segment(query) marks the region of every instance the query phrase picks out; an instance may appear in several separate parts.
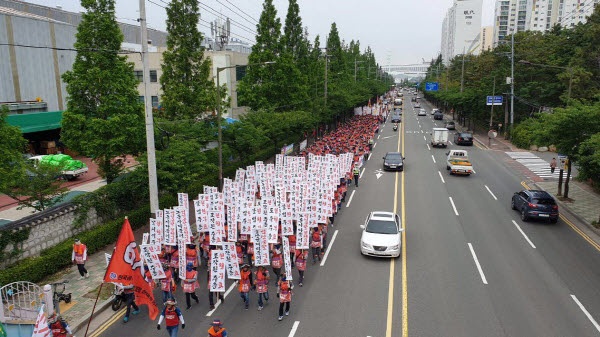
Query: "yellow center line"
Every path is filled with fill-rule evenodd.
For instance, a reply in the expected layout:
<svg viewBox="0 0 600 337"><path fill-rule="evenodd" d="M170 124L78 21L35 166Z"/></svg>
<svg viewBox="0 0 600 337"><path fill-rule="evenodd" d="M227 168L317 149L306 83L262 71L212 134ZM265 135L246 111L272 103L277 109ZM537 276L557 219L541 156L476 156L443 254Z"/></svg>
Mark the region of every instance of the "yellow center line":
<svg viewBox="0 0 600 337"><path fill-rule="evenodd" d="M405 230L402 233L402 301L402 312L403 318L402 322L403 328L403 336L408 337L408 307L407 280L407 266L406 243L406 218L405 195L405 174L403 169L402 174L401 192L402 204L402 222ZM403 124L402 133L402 151L403 157L405 154L404 126Z"/></svg>
<svg viewBox="0 0 600 337"><path fill-rule="evenodd" d="M95 337L99 336L104 332L113 324L119 319L125 315L126 308L123 308L117 312L108 320L100 326L94 331L90 334L89 333L89 337Z"/></svg>

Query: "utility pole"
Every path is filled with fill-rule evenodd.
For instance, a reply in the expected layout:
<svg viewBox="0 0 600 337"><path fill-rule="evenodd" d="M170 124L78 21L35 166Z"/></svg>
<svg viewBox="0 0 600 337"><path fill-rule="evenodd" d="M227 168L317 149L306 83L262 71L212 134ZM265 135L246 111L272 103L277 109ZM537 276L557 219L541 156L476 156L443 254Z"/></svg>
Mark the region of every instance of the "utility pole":
<svg viewBox="0 0 600 337"><path fill-rule="evenodd" d="M511 33L511 96L510 117L510 131L509 138L512 139L512 135L514 120L514 30L512 35Z"/></svg>
<svg viewBox="0 0 600 337"><path fill-rule="evenodd" d="M493 80L493 88L492 101L490 117L490 121L489 124L490 130L492 129L493 121L493 114L495 102L495 88L496 82L495 78L496 78L494 75Z"/></svg>
<svg viewBox="0 0 600 337"><path fill-rule="evenodd" d="M139 0L141 32L144 89L145 122L146 130L147 153L149 186L150 212L153 212L159 209L158 191L156 167L153 114L152 109L149 86L150 81L149 76L148 42L147 23L146 18L145 0Z"/></svg>

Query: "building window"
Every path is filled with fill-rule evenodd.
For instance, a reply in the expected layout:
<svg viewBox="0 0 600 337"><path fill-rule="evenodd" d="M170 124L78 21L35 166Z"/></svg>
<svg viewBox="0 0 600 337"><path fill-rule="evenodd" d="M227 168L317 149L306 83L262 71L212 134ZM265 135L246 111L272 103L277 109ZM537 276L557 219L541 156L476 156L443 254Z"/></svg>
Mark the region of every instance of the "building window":
<svg viewBox="0 0 600 337"><path fill-rule="evenodd" d="M236 78L235 80L239 82L246 74L246 66L240 66L235 68L236 70Z"/></svg>
<svg viewBox="0 0 600 337"><path fill-rule="evenodd" d="M135 70L134 73L134 75L139 82L143 82L143 71L141 70Z"/></svg>
<svg viewBox="0 0 600 337"><path fill-rule="evenodd" d="M159 104L159 101L158 96L151 96L151 101L153 109L154 108L158 108Z"/></svg>
<svg viewBox="0 0 600 337"><path fill-rule="evenodd" d="M157 82L157 70L150 70L150 82L154 82L153 83Z"/></svg>

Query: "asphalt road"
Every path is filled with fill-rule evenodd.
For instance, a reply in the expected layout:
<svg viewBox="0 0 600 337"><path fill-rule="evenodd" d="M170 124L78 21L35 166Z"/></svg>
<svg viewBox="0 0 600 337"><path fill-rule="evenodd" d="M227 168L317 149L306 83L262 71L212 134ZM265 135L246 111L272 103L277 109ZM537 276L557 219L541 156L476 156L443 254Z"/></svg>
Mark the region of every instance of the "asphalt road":
<svg viewBox="0 0 600 337"><path fill-rule="evenodd" d="M209 313L205 288L198 292L201 302L183 313L187 324L178 336L205 336L212 318L221 318L231 336L341 336L599 336L600 328L595 322L600 320L600 253L561 219L558 224L535 222L522 223L517 212L510 210L510 198L514 192L523 188L519 175L504 165L503 153L483 149L478 146L467 147L477 173L469 177L450 176L445 168L445 149L427 147L434 122L431 115L417 117L408 95L406 99L402 127L395 133L389 120L378 135L371 159L366 162L358 188L351 188L339 214L329 232L329 250L325 261L308 265L303 288L296 286L290 315L277 322L278 300L273 286L270 291L272 298L262 311L257 311L256 294L251 294L251 308L246 311L235 287L214 313ZM394 260L362 257L359 250L360 226L369 212L374 210L395 211L404 217L405 236L403 256ZM167 336L165 330L157 331L155 322L149 321L144 307L142 313L124 324L119 313L92 336ZM405 173L380 172L383 154L399 150L405 154ZM180 295L180 307L185 308L184 300ZM422 104L429 111L432 106Z"/></svg>

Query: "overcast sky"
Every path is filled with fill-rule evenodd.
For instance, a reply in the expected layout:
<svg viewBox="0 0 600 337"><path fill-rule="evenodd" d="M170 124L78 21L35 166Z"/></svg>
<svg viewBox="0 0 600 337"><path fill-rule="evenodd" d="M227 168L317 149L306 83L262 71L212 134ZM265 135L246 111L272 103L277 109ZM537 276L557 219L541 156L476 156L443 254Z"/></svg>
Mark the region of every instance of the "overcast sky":
<svg viewBox="0 0 600 337"><path fill-rule="evenodd" d="M298 0L303 26L307 27L312 41L317 34L321 35L322 47L325 36L329 33L332 22L336 22L341 38L348 42L353 39L360 41L363 52L368 44L374 52L378 62L382 65L412 64L430 60L440 52L441 30L442 22L446 12L454 0ZM262 0L201 0L201 31L206 35L210 35L209 22L214 21L219 15L232 19L231 36L253 42L256 23L262 10ZM164 8L170 0L146 0L146 6L149 26L156 29L165 30L166 13ZM138 16L139 0L117 0L117 17L119 21L135 24L135 20ZM60 6L67 11L82 11L79 0L26 0L24 1L49 6ZM493 21L493 12L494 0L483 0L483 10L482 25L491 25ZM273 0L283 25L288 5L288 0Z"/></svg>

